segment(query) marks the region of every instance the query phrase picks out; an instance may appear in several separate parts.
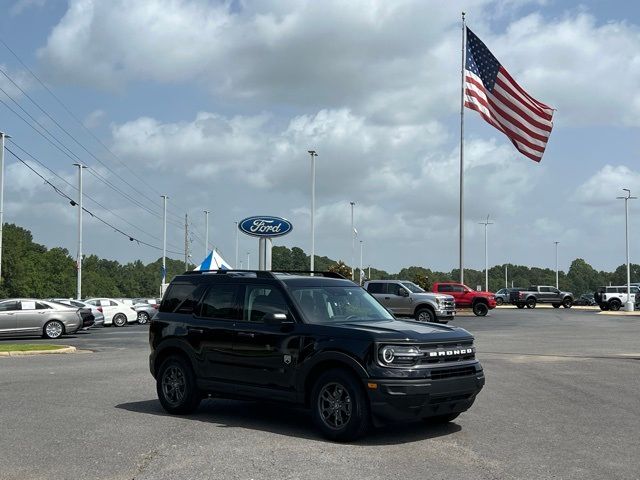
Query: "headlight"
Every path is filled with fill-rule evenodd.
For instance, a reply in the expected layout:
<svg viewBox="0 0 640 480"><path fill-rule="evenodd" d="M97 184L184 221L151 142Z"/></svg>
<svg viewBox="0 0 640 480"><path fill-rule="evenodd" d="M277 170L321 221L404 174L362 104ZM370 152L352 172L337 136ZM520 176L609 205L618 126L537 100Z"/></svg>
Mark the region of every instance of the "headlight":
<svg viewBox="0 0 640 480"><path fill-rule="evenodd" d="M423 356L422 352L415 346L391 345L387 345L380 348L378 357L382 365L414 365L419 357Z"/></svg>

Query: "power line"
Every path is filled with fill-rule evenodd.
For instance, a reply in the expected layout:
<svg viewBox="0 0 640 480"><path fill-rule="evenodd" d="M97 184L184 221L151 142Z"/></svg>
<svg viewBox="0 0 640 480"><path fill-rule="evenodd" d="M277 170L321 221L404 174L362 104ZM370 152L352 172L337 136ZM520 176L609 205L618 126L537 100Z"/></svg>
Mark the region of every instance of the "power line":
<svg viewBox="0 0 640 480"><path fill-rule="evenodd" d="M85 131L108 152L122 165L144 184L152 190L158 195L162 195L151 186L140 176L123 161L88 128L84 124L40 78L36 75L6 43L1 37L0 42L17 60L56 101L77 124ZM47 113L17 84L2 70L3 74L42 111L62 129L70 136L51 116ZM178 215L170 212L173 216L180 218ZM109 169L105 164L105 168Z"/></svg>
<svg viewBox="0 0 640 480"><path fill-rule="evenodd" d="M92 217L129 239L130 241L135 242L140 245L148 246L157 250L162 250L162 248L139 239L125 232L84 207L83 206L83 211L87 213ZM75 200L61 190L32 167L24 160L10 149L6 146L5 149L15 157L19 161L44 181L48 185L53 189L55 193L66 199L74 206L76 205ZM182 252L167 250L170 253L181 255Z"/></svg>

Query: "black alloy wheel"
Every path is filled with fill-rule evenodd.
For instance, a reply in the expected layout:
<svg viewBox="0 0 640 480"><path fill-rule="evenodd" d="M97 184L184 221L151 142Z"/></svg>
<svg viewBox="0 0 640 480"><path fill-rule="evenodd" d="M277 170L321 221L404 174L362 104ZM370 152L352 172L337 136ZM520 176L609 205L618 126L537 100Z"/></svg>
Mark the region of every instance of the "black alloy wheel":
<svg viewBox="0 0 640 480"><path fill-rule="evenodd" d="M195 376L191 367L185 359L179 356L169 356L162 364L158 372L156 383L156 388L159 400L163 408L170 414L188 414L194 412L197 408L201 400L201 395L197 387Z"/></svg>
<svg viewBox="0 0 640 480"><path fill-rule="evenodd" d="M337 441L352 441L365 433L370 423L370 413L368 401L362 386L357 378L348 371L340 369L332 369L321 375L314 385L311 397L312 416L316 426L326 438Z"/></svg>
<svg viewBox="0 0 640 480"><path fill-rule="evenodd" d="M483 317L487 315L489 309L486 303L480 302L478 302L473 305L473 313L477 316Z"/></svg>
<svg viewBox="0 0 640 480"><path fill-rule="evenodd" d="M436 318L435 314L431 309L427 308L419 308L415 313L415 318L417 321L424 322L436 322Z"/></svg>
<svg viewBox="0 0 640 480"><path fill-rule="evenodd" d="M565 308L571 308L573 304L573 300L572 299L567 297L563 300L562 305Z"/></svg>
<svg viewBox="0 0 640 480"><path fill-rule="evenodd" d="M528 308L532 309L536 307L537 302L535 298L529 298L528 300L527 298L526 304L527 308Z"/></svg>
<svg viewBox="0 0 640 480"><path fill-rule="evenodd" d="M612 311L619 311L622 305L621 301L617 299L614 299L609 302L609 309Z"/></svg>
<svg viewBox="0 0 640 480"><path fill-rule="evenodd" d="M114 326L118 327L122 327L126 325L127 323L127 319L125 315L121 313L117 313L113 318L112 322Z"/></svg>
<svg viewBox="0 0 640 480"><path fill-rule="evenodd" d="M142 325L147 324L149 321L149 314L146 312L142 311L138 313L137 318L137 322Z"/></svg>
<svg viewBox="0 0 640 480"><path fill-rule="evenodd" d="M556 309L560 307L561 305L557 303L554 303L552 304L553 308L557 308Z"/></svg>

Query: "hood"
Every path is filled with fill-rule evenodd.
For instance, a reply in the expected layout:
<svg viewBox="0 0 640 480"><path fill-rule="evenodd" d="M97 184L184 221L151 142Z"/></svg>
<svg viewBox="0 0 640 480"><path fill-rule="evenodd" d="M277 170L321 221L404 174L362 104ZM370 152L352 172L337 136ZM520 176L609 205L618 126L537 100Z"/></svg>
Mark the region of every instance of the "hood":
<svg viewBox="0 0 640 480"><path fill-rule="evenodd" d="M388 321L350 322L338 323L331 326L335 327L358 331L364 334L368 334L373 340L380 341L386 341L390 340L397 341L419 342L450 341L468 340L473 339L472 335L463 328L430 323L419 323L414 321L396 320L386 320Z"/></svg>
<svg viewBox="0 0 640 480"><path fill-rule="evenodd" d="M420 293L412 293L412 295L416 298L433 299L442 298L440 299L445 299L453 301L454 297L451 295L443 293L427 292L422 292Z"/></svg>

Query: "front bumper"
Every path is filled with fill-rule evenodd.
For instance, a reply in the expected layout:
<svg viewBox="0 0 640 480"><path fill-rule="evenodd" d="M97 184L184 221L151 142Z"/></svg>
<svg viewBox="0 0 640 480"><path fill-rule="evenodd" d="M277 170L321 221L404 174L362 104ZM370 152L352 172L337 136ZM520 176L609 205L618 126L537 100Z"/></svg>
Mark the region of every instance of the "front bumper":
<svg viewBox="0 0 640 480"><path fill-rule="evenodd" d="M410 421L444 414L463 412L470 408L484 385L485 381L484 372L478 363L475 373L470 375L441 379L367 379L365 386L368 393L373 417L376 424L382 424L392 421ZM370 384L376 384L377 388L370 388Z"/></svg>
<svg viewBox="0 0 640 480"><path fill-rule="evenodd" d="M441 309L435 310L436 318L439 320L452 320L455 318L456 312L455 308L447 308L445 309Z"/></svg>

